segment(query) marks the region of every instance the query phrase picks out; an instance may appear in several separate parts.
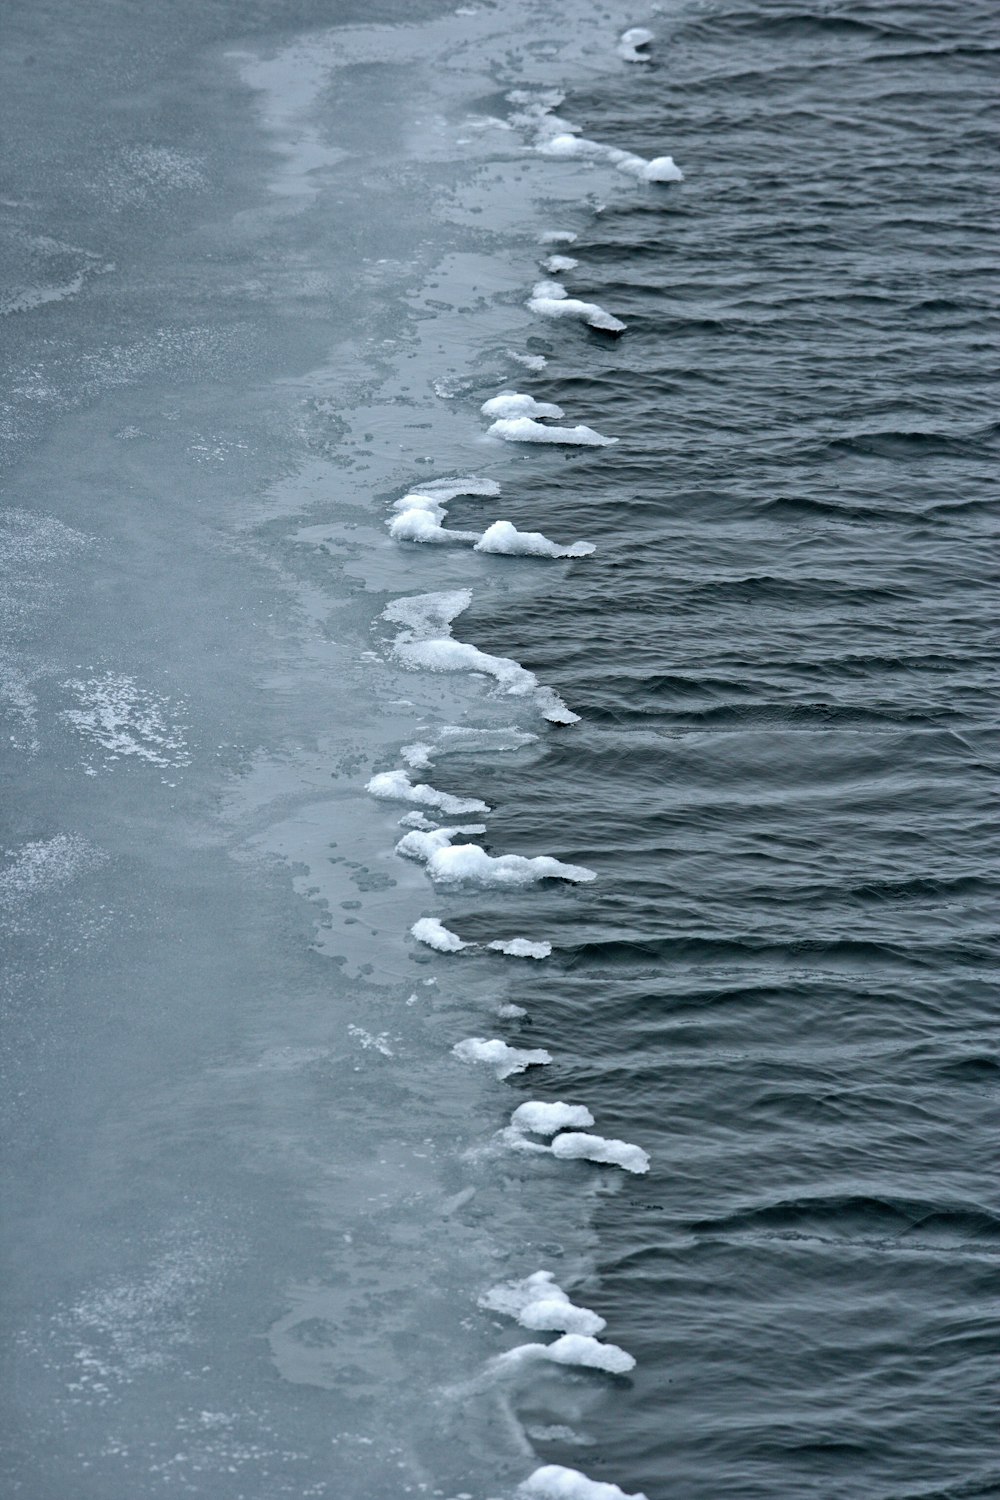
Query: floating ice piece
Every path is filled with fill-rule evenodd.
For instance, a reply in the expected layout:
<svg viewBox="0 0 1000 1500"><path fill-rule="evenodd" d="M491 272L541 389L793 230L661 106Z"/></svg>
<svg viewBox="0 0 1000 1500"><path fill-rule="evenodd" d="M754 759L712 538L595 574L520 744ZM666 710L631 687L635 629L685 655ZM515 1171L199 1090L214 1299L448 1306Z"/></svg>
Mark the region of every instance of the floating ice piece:
<svg viewBox="0 0 1000 1500"><path fill-rule="evenodd" d="M545 718L555 723L570 724L580 720L552 689L539 684L537 676L512 659L493 656L467 643L455 641L450 634L451 622L470 605L472 597L470 589L405 597L389 603L382 616L405 627L392 646L395 654L409 666L438 671L463 671L483 672L493 677L505 693L517 696L531 696Z"/></svg>
<svg viewBox="0 0 1000 1500"><path fill-rule="evenodd" d="M630 153L623 153L615 162L617 169L644 182L651 183L679 182L683 180L683 173L671 156L667 155L648 160Z"/></svg>
<svg viewBox="0 0 1000 1500"><path fill-rule="evenodd" d="M458 845L439 845L430 852L427 859L427 871L436 883L454 883L464 881L490 887L526 886L548 878L580 883L596 880L596 872L584 867L562 862L549 856L525 857L517 855L489 856L481 846L469 843ZM427 840L436 837L432 834L421 836Z"/></svg>
<svg viewBox="0 0 1000 1500"><path fill-rule="evenodd" d="M425 831L416 829L406 834L397 842L395 849L398 854L424 862L428 860L435 851L448 845L451 839L459 835L482 834L485 830L485 825L477 825L435 827Z"/></svg>
<svg viewBox="0 0 1000 1500"><path fill-rule="evenodd" d="M521 1345L499 1356L494 1363L497 1368L515 1368L534 1363L547 1362L600 1370L610 1373L623 1374L635 1369L636 1359L617 1345L604 1343L587 1335L566 1333L550 1344L532 1343Z"/></svg>
<svg viewBox="0 0 1000 1500"><path fill-rule="evenodd" d="M551 1148L552 1154L562 1160L586 1160L601 1164L615 1165L631 1173L643 1174L649 1171L650 1159L647 1153L639 1147L620 1140L576 1132L567 1132L554 1137Z"/></svg>
<svg viewBox="0 0 1000 1500"><path fill-rule="evenodd" d="M683 173L670 156L663 156L649 160L639 155L608 146L573 133L563 133L543 137L536 145L536 150L544 155L559 158L605 161L638 180L651 183L683 181Z"/></svg>
<svg viewBox="0 0 1000 1500"><path fill-rule="evenodd" d="M497 1007L497 1015L502 1019L520 1019L526 1016L527 1012L526 1008L512 1002L508 1002L502 1004Z"/></svg>
<svg viewBox="0 0 1000 1500"><path fill-rule="evenodd" d="M483 1063L494 1067L498 1080L526 1070L530 1066L546 1065L552 1062L552 1055L544 1049L518 1049L498 1039L468 1038L456 1044L451 1050L461 1061Z"/></svg>
<svg viewBox="0 0 1000 1500"><path fill-rule="evenodd" d="M641 27L632 27L622 33L616 50L619 56L625 61L635 63L645 63L651 61L650 53L645 50L655 40L653 32Z"/></svg>
<svg viewBox="0 0 1000 1500"><path fill-rule="evenodd" d="M490 811L490 806L478 798L461 798L438 790L424 783L411 784L408 773L402 769L375 775L367 782L366 790L374 797L385 800L398 800L436 808L449 815Z"/></svg>
<svg viewBox="0 0 1000 1500"><path fill-rule="evenodd" d="M628 1494L615 1484L591 1480L579 1471L559 1465L542 1465L519 1485L517 1493L521 1500L648 1500L644 1493L637 1492Z"/></svg>
<svg viewBox="0 0 1000 1500"><path fill-rule="evenodd" d="M510 956L534 959L538 960L546 958L551 954L552 944L546 941L533 942L523 938L514 938L507 940L495 940L488 943L487 947L491 950L501 952Z"/></svg>
<svg viewBox="0 0 1000 1500"><path fill-rule="evenodd" d="M619 442L618 438L604 436L584 424L573 427L548 427L528 417L511 419L501 419L494 422L488 430L490 434L509 442L552 444L580 446L609 446Z"/></svg>
<svg viewBox="0 0 1000 1500"><path fill-rule="evenodd" d="M568 1127L585 1128L594 1125L594 1119L587 1107L560 1102L526 1101L514 1110L511 1117L511 1126L518 1131L529 1131L539 1135L551 1136Z"/></svg>
<svg viewBox="0 0 1000 1500"><path fill-rule="evenodd" d="M410 930L414 938L438 952L457 952L470 946L435 918L425 917L414 923Z"/></svg>
<svg viewBox="0 0 1000 1500"><path fill-rule="evenodd" d="M521 730L515 726L508 726L484 728L471 726L442 725L439 731L439 753L451 750L463 750L468 752L513 750L538 741L538 736L531 732Z"/></svg>
<svg viewBox="0 0 1000 1500"><path fill-rule="evenodd" d="M436 829L439 825L435 823L419 811L412 811L398 820L398 825L405 828L429 831Z"/></svg>
<svg viewBox="0 0 1000 1500"><path fill-rule="evenodd" d="M546 368L548 363L546 356L539 354L527 354L509 349L506 352L507 356L531 371L540 372Z"/></svg>
<svg viewBox="0 0 1000 1500"><path fill-rule="evenodd" d="M565 414L562 408L555 403L539 402L529 395L515 392L504 392L486 401L481 407L481 412L484 416L497 418L540 417L562 418Z"/></svg>
<svg viewBox="0 0 1000 1500"><path fill-rule="evenodd" d="M541 244L571 244L577 242L578 236L575 232L565 231L548 231L542 234L541 239Z"/></svg>
<svg viewBox="0 0 1000 1500"><path fill-rule="evenodd" d="M554 274L571 271L579 265L578 259L568 256L555 254L545 258L544 269L550 273Z"/></svg>
<svg viewBox="0 0 1000 1500"><path fill-rule="evenodd" d="M481 1307L513 1317L523 1326L534 1331L557 1331L591 1336L600 1333L606 1326L606 1321L591 1310L575 1305L554 1279L553 1272L539 1271L519 1281L504 1283L495 1286L478 1299Z"/></svg>
<svg viewBox="0 0 1000 1500"><path fill-rule="evenodd" d="M624 322L608 313L597 304L568 296L564 287L558 282L543 280L535 285L527 305L530 311L552 319L569 318L581 321L601 332L619 334L628 327Z"/></svg>
<svg viewBox="0 0 1000 1500"><path fill-rule="evenodd" d="M430 744L418 741L401 747L400 752L401 758L413 769L428 769L432 767L433 763L431 759L433 748Z"/></svg>
<svg viewBox="0 0 1000 1500"><path fill-rule="evenodd" d="M476 544L474 550L484 553L552 558L573 558L587 556L595 551L594 545L587 542L576 542L564 548L549 540L540 532L520 532L508 521L498 520L488 527Z"/></svg>
<svg viewBox="0 0 1000 1500"><path fill-rule="evenodd" d="M395 515L386 523L393 540L446 545L453 544L473 543L477 541L479 533L445 529L430 512L420 508L413 508ZM443 508L437 507L444 516Z"/></svg>

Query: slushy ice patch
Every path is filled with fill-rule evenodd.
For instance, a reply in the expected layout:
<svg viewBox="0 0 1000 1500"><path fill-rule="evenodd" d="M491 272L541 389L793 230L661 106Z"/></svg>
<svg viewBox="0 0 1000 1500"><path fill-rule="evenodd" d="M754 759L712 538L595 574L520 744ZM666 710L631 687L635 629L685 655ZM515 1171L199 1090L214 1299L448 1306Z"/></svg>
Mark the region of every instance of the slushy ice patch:
<svg viewBox="0 0 1000 1500"><path fill-rule="evenodd" d="M547 720L568 725L580 720L552 689L540 685L536 676L512 659L494 656L467 643L456 641L451 634L451 622L468 607L473 596L470 589L462 589L443 593L426 594L394 600L383 612L383 618L404 627L393 643L394 654L406 665L416 669L447 672L458 671L482 672L494 678L504 694L531 698Z"/></svg>
<svg viewBox="0 0 1000 1500"><path fill-rule="evenodd" d="M588 1128L595 1123L591 1112L584 1106L567 1104L563 1102L527 1101L515 1109L511 1117L511 1126L517 1131L552 1136L558 1131L568 1128Z"/></svg>
<svg viewBox="0 0 1000 1500"><path fill-rule="evenodd" d="M511 419L501 419L494 422L488 430L489 434L500 438L507 442L602 447L613 445L620 440L615 437L606 437L586 425L580 424L573 427L550 427L530 418L522 417Z"/></svg>
<svg viewBox="0 0 1000 1500"><path fill-rule="evenodd" d="M64 686L76 697L77 707L63 711L62 717L84 738L103 750L105 762L131 757L162 768L187 766L191 760L185 737L186 725L181 718L187 708L183 702L156 694L140 686L132 676L109 673L99 677L69 680Z"/></svg>

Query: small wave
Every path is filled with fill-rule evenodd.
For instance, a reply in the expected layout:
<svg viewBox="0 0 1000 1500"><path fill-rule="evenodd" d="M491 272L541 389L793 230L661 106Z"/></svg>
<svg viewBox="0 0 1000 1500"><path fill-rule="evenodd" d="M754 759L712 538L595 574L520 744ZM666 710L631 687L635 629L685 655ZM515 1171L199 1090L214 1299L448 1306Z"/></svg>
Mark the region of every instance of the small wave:
<svg viewBox="0 0 1000 1500"><path fill-rule="evenodd" d="M881 1243L913 1241L957 1246L963 1244L1000 1245L1000 1214L984 1208L937 1204L929 1201L858 1194L832 1195L787 1200L735 1213L723 1219L693 1221L691 1231L704 1234L738 1234L759 1232L789 1238L823 1237Z"/></svg>

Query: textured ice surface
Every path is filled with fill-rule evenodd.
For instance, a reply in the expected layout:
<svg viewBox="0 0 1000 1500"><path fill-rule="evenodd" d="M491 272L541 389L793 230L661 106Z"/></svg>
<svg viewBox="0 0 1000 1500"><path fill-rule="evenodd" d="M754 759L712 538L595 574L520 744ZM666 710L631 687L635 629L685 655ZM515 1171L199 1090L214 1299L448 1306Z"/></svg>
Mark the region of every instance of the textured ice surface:
<svg viewBox="0 0 1000 1500"><path fill-rule="evenodd" d="M572 427L548 427L537 421L526 417L510 419L501 419L494 422L488 430L490 434L509 442L565 445L576 446L611 446L620 440L614 437L605 437L586 425L579 425Z"/></svg>
<svg viewBox="0 0 1000 1500"><path fill-rule="evenodd" d="M533 1472L518 1488L517 1494L523 1500L647 1500L646 1496L639 1492L627 1493L613 1483L591 1480L579 1471L559 1465L544 1465Z"/></svg>
<svg viewBox="0 0 1000 1500"><path fill-rule="evenodd" d="M365 788L374 797L385 800L398 800L435 808L449 815L490 811L489 805L477 798L461 798L438 790L425 783L411 783L408 773L400 769L389 772L379 773L370 779Z"/></svg>
<svg viewBox="0 0 1000 1500"><path fill-rule="evenodd" d="M491 1288L479 1298L479 1306L489 1310L499 1312L516 1319L522 1326L535 1331L565 1332L591 1336L601 1333L607 1322L591 1310L574 1304L549 1271L538 1271L521 1280L502 1283Z"/></svg>
<svg viewBox="0 0 1000 1500"><path fill-rule="evenodd" d="M493 1068L499 1080L526 1070L529 1066L543 1066L552 1062L551 1054L545 1049L521 1049L511 1046L499 1039L467 1038L454 1045L453 1052L461 1061L485 1064Z"/></svg>
<svg viewBox="0 0 1000 1500"><path fill-rule="evenodd" d="M586 1128L594 1125L594 1119L587 1107L560 1102L527 1101L515 1109L511 1117L511 1124L515 1130L526 1131L548 1136L566 1128Z"/></svg>

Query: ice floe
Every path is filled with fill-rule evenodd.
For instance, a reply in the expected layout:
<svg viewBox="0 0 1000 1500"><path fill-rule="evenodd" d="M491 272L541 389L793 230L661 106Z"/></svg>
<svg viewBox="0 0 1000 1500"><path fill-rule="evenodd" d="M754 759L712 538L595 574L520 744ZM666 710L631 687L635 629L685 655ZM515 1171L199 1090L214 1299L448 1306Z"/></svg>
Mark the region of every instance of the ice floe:
<svg viewBox="0 0 1000 1500"><path fill-rule="evenodd" d="M488 430L490 434L509 442L568 445L573 446L611 446L620 440L615 437L607 437L584 425L569 427L547 427L540 422L527 417L512 418L494 421Z"/></svg>
<svg viewBox="0 0 1000 1500"><path fill-rule="evenodd" d="M563 1332L591 1336L598 1334L606 1327L606 1320L589 1309L575 1305L548 1271L538 1271L521 1280L495 1285L478 1299L482 1308L512 1317L522 1326L533 1331Z"/></svg>
<svg viewBox="0 0 1000 1500"><path fill-rule="evenodd" d="M533 942L524 938L517 937L509 940L495 940L488 943L487 947L491 950L500 952L510 956L540 960L549 957L552 951L552 944L546 941Z"/></svg>
<svg viewBox="0 0 1000 1500"><path fill-rule="evenodd" d="M617 50L619 57L628 62L637 63L646 63L652 61L648 48L655 38L653 33L644 27L632 27L623 32L619 39Z"/></svg>
<svg viewBox="0 0 1000 1500"><path fill-rule="evenodd" d="M450 632L452 621L470 606L472 595L471 589L405 597L391 602L383 612L383 618L404 627L392 645L396 656L408 666L435 671L459 671L482 672L494 678L503 693L515 696L530 697L547 720L568 725L579 720L553 689L539 684L536 675L512 659L491 655L470 644L454 640Z"/></svg>
<svg viewBox="0 0 1000 1500"><path fill-rule="evenodd" d="M436 918L424 917L415 922L410 929L412 936L422 943L438 952L448 953L460 951L470 946L455 933L447 928Z"/></svg>
<svg viewBox="0 0 1000 1500"><path fill-rule="evenodd" d="M518 1346L497 1357L493 1367L503 1370L544 1362L600 1370L608 1373L623 1374L635 1368L635 1358L617 1345L604 1343L584 1334L566 1333L549 1344L531 1343Z"/></svg>
<svg viewBox="0 0 1000 1500"><path fill-rule="evenodd" d="M646 1496L639 1492L627 1493L613 1483L591 1480L579 1471L560 1465L542 1465L519 1485L517 1493L521 1500L647 1500Z"/></svg>
<svg viewBox="0 0 1000 1500"><path fill-rule="evenodd" d="M447 815L491 811L489 805L477 798L461 798L438 790L425 783L412 783L407 772L401 769L377 774L368 781L366 789L372 796L385 800L398 800L436 808Z"/></svg>
<svg viewBox="0 0 1000 1500"><path fill-rule="evenodd" d="M588 1128L595 1123L592 1114L585 1106L567 1104L561 1101L556 1102L536 1101L527 1101L516 1108L511 1117L511 1125L517 1131L527 1131L546 1136L554 1136L557 1132L566 1128Z"/></svg>
<svg viewBox="0 0 1000 1500"><path fill-rule="evenodd" d="M474 550L481 553L516 556L529 556L551 558L577 558L590 555L595 551L594 544L582 541L564 547L551 541L539 532L520 532L508 521L498 520L488 527L475 545Z"/></svg>
<svg viewBox="0 0 1000 1500"><path fill-rule="evenodd" d="M456 1057L465 1062L481 1063L494 1068L498 1080L525 1071L528 1067L546 1065L552 1063L552 1056L547 1050L539 1048L523 1049L512 1047L500 1039L468 1038L457 1043L452 1049Z"/></svg>
<svg viewBox="0 0 1000 1500"><path fill-rule="evenodd" d="M468 882L488 887L522 887L547 879L559 879L574 883L590 882L596 878L596 873L588 868L562 862L549 856L526 857L518 855L490 856L480 845L468 844L437 846L426 859L428 874L437 883Z"/></svg>
<svg viewBox="0 0 1000 1500"><path fill-rule="evenodd" d="M650 1158L642 1148L623 1141L584 1133L566 1132L555 1136L550 1149L553 1155L563 1160L584 1160L600 1164L614 1165L634 1174L643 1174L649 1171Z"/></svg>
<svg viewBox="0 0 1000 1500"><path fill-rule="evenodd" d="M579 265L579 261L573 257L558 254L554 254L546 258L544 262L544 269L551 274L571 271Z"/></svg>
<svg viewBox="0 0 1000 1500"><path fill-rule="evenodd" d="M578 320L599 331L618 335L628 327L624 322L610 314L598 304L570 297L561 283L544 280L535 284L527 304L529 310L537 315L555 319L567 318Z"/></svg>
<svg viewBox="0 0 1000 1500"><path fill-rule="evenodd" d="M481 404L481 413L485 416L493 418L513 418L520 417L545 418L562 418L565 414L562 408L555 403L539 402L529 395L516 392L503 392Z"/></svg>

